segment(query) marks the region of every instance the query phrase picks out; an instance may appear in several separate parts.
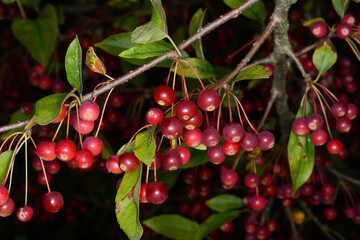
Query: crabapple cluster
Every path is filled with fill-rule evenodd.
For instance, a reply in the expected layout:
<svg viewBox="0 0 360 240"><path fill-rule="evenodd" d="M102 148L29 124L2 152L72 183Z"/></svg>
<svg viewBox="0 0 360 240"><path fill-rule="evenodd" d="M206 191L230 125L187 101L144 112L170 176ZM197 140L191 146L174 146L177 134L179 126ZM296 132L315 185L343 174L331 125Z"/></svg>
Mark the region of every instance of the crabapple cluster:
<svg viewBox="0 0 360 240"><path fill-rule="evenodd" d="M343 145L341 141L333 138L328 141L328 135L323 128L324 124L324 119L319 113L313 113L306 117L300 117L294 120L292 124L292 131L298 136L305 136L311 133L310 138L312 142L315 146L322 146L327 142L326 148L330 154L338 154L343 151ZM336 128L339 132L344 133L348 132L351 127L351 121L357 116L358 110L355 104L349 103L343 104L345 103L337 102L332 105L331 110L332 115L336 120Z"/></svg>

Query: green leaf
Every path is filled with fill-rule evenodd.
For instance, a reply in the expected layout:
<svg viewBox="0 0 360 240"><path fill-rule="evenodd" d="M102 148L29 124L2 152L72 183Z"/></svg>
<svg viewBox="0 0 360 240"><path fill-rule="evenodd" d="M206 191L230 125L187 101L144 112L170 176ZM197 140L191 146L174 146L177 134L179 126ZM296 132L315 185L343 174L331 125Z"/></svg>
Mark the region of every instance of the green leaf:
<svg viewBox="0 0 360 240"><path fill-rule="evenodd" d="M35 112L36 122L40 125L46 125L50 123L56 119L59 115L60 114L62 105L66 99L68 95L68 93L57 93L45 97L39 100L35 103Z"/></svg>
<svg viewBox="0 0 360 240"><path fill-rule="evenodd" d="M135 45L131 40L131 33L119 33L121 34L112 35L100 42L95 44L94 46L101 48L101 49L110 54L114 56L117 56L123 51L133 47Z"/></svg>
<svg viewBox="0 0 360 240"><path fill-rule="evenodd" d="M144 224L154 231L169 238L174 239L185 239L187 240L194 239L196 233L199 229L199 224L186 218L179 215L171 214L166 214L164 215L159 215L147 220L143 221L143 225Z"/></svg>
<svg viewBox="0 0 360 240"><path fill-rule="evenodd" d="M307 181L312 173L315 161L315 149L314 145L311 141L310 134L302 137L296 135L291 131L289 140L288 145L288 158L293 186L293 196L298 189ZM305 117L309 116L312 112L312 108L308 102L306 103ZM302 117L303 109L303 105L298 111L296 118Z"/></svg>
<svg viewBox="0 0 360 240"><path fill-rule="evenodd" d="M259 1L251 6L250 8L246 10L242 13L245 17L255 20L260 21L264 21L266 17L266 8L263 2L261 1ZM224 0L224 3L231 8L235 8L247 0Z"/></svg>
<svg viewBox="0 0 360 240"><path fill-rule="evenodd" d="M82 52L78 37L76 36L74 40L72 41L67 50L65 58L65 68L67 77L69 84L81 94L83 89L82 78Z"/></svg>
<svg viewBox="0 0 360 240"><path fill-rule="evenodd" d="M220 228L223 224L236 218L240 215L241 211L227 211L229 212L225 212L214 214L207 218L200 226L198 231L195 236L194 240L199 240L203 239L210 233L214 230Z"/></svg>
<svg viewBox="0 0 360 240"><path fill-rule="evenodd" d="M187 58L183 60L186 60L193 67L201 79L206 79L210 78L214 76L214 70L212 65L207 61L203 59L197 58ZM197 78L196 74L194 72L190 67L188 64L183 61L182 62L185 77L196 78ZM178 65L177 73L180 77L181 76L181 72L179 67ZM174 69L171 70L174 71Z"/></svg>
<svg viewBox="0 0 360 240"><path fill-rule="evenodd" d="M135 141L132 141L127 148L125 152L133 152L135 148ZM124 150L127 145L128 144L124 144L118 151L116 155L120 155L122 154Z"/></svg>
<svg viewBox="0 0 360 240"><path fill-rule="evenodd" d="M316 48L313 54L313 62L315 66L320 73L322 73L326 71L332 67L335 63L337 59L337 53L335 48L331 41L328 39L326 39L321 46Z"/></svg>
<svg viewBox="0 0 360 240"><path fill-rule="evenodd" d="M19 109L14 113L10 119L9 124L10 124L25 120L32 118L32 117L34 114L34 112L28 115L23 114L21 110ZM12 129L1 134L0 140L4 140L9 136L14 133L22 130L23 128L24 127L19 127L21 128Z"/></svg>
<svg viewBox="0 0 360 240"><path fill-rule="evenodd" d="M260 79L269 78L269 75L267 70L264 66L260 65L257 65L250 67L239 73L233 81L234 82L245 80Z"/></svg>
<svg viewBox="0 0 360 240"><path fill-rule="evenodd" d="M191 36L193 35L202 27L204 18L205 17L206 9L204 12L201 8L196 12L195 12L190 21L189 26L189 36ZM199 40L192 44L194 49L195 49L196 56L199 58L205 59L203 51L201 39L199 39Z"/></svg>
<svg viewBox="0 0 360 240"><path fill-rule="evenodd" d="M109 157L114 155L115 154L113 150L111 145L103 134L99 133L98 137L102 140L103 144L103 149L101 153L102 158L104 159L108 159Z"/></svg>
<svg viewBox="0 0 360 240"><path fill-rule="evenodd" d="M151 0L151 3L153 7L151 22L155 23L162 31L166 33L168 32L167 28L166 17L165 12L162 6L161 0Z"/></svg>
<svg viewBox="0 0 360 240"><path fill-rule="evenodd" d="M141 224L139 220L139 198L141 182L142 164L140 164L138 168L133 172L125 174L122 180L115 199L116 207L115 211L117 219L121 229L125 232L129 239L133 240L137 240L141 238L143 231Z"/></svg>
<svg viewBox="0 0 360 240"><path fill-rule="evenodd" d="M9 167L13 152L13 150L9 150L2 152L0 155L0 185L2 185L4 181Z"/></svg>
<svg viewBox="0 0 360 240"><path fill-rule="evenodd" d="M147 130L136 135L135 140L135 144L134 153L137 158L144 163L149 166L151 165L155 154L156 148L156 143L154 137L154 132L156 128L155 124L153 127Z"/></svg>
<svg viewBox="0 0 360 240"><path fill-rule="evenodd" d="M332 3L335 10L340 17L343 18L345 14L347 11L350 1L351 0L332 0Z"/></svg>
<svg viewBox="0 0 360 240"><path fill-rule="evenodd" d="M13 22L11 27L14 34L17 40L24 46L34 59L42 64L42 65L47 66L55 48L55 47L59 32L58 26L57 15L55 8L51 5L47 4L44 8L38 19L34 20L28 19L20 19L16 18Z"/></svg>
<svg viewBox="0 0 360 240"><path fill-rule="evenodd" d="M142 44L146 44L161 40L169 36L168 35L168 34L161 29L156 27L153 22L149 22L139 27L138 27L132 32L131 36L131 40L133 43Z"/></svg>
<svg viewBox="0 0 360 240"><path fill-rule="evenodd" d="M314 18L306 21L304 23L303 21L303 26L307 27L311 27L314 23L319 22L324 22L322 23L326 24L326 22L323 18L319 17L318 18Z"/></svg>
<svg viewBox="0 0 360 240"><path fill-rule="evenodd" d="M169 49L169 44L168 44L164 42L155 42L153 43L137 45L133 47L122 52L119 56L123 58L131 58L144 59L146 58L158 56L166 53L170 51L171 47Z"/></svg>
<svg viewBox="0 0 360 240"><path fill-rule="evenodd" d="M242 199L236 196L228 194L222 194L224 195L219 195L210 199L206 201L206 205L211 209L218 212L223 212L228 210L235 209L243 207L243 204Z"/></svg>

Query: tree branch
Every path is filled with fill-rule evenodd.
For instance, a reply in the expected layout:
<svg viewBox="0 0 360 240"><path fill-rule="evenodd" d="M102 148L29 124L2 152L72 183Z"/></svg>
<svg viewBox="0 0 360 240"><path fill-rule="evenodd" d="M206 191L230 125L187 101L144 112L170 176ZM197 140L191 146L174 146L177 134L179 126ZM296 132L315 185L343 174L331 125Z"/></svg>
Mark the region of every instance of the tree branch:
<svg viewBox="0 0 360 240"><path fill-rule="evenodd" d="M183 50L199 39L230 20L239 16L242 12L250 7L254 4L260 0L247 0L242 4L226 13L215 20L209 23L189 38L178 45L178 50ZM99 89L94 92L94 96L97 96L108 91L112 88L125 83L135 77L154 67L160 63L174 56L174 52L170 52L156 58L148 63L143 65L128 73L122 76L110 83ZM0 133L25 126L30 120L26 120L11 124L0 127ZM83 96L84 101L86 100L90 100L92 92Z"/></svg>

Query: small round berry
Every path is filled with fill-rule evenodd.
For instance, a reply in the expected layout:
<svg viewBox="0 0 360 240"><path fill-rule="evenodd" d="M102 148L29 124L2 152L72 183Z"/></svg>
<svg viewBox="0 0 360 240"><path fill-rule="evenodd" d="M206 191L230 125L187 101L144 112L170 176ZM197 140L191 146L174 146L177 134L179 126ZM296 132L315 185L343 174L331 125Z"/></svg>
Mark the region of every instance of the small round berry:
<svg viewBox="0 0 360 240"><path fill-rule="evenodd" d="M189 150L187 150L189 149L183 146L179 146L175 148L174 151L176 151L180 154L182 162L182 164L185 164L189 162L190 158L191 155Z"/></svg>
<svg viewBox="0 0 360 240"><path fill-rule="evenodd" d="M258 146L262 151L266 151L272 148L274 148L273 147L275 143L275 138L273 134L271 132L267 131L261 131L257 136L258 142Z"/></svg>
<svg viewBox="0 0 360 240"><path fill-rule="evenodd" d="M305 120L306 120L306 124L310 130L315 131L316 131L322 128L323 124L323 118L320 114L316 113L312 113L314 114L310 114Z"/></svg>
<svg viewBox="0 0 360 240"><path fill-rule="evenodd" d="M110 156L108 160L106 162L106 169L110 172L116 174L121 174L123 172L120 167L119 162L120 156L116 155L112 155L114 156Z"/></svg>
<svg viewBox="0 0 360 240"><path fill-rule="evenodd" d="M224 152L222 147L217 145L217 146L212 147L208 148L207 152L207 156L210 162L212 162L214 164L219 164L225 161L226 156Z"/></svg>
<svg viewBox="0 0 360 240"><path fill-rule="evenodd" d="M250 205L253 210L260 210L264 208L266 204L266 199L264 197L260 196L255 196L251 198Z"/></svg>
<svg viewBox="0 0 360 240"><path fill-rule="evenodd" d="M167 117L169 118L165 118L161 124L161 131L164 135L166 138L170 139L170 140L179 138L182 134L183 132L183 128L182 124L180 120L174 117Z"/></svg>
<svg viewBox="0 0 360 240"><path fill-rule="evenodd" d="M352 27L356 24L356 20L354 16L351 14L345 14L345 15L342 20L342 22Z"/></svg>
<svg viewBox="0 0 360 240"><path fill-rule="evenodd" d="M162 157L161 153L157 152L155 152L152 162L151 167L150 165L150 170L154 170L156 167L156 169L160 169L162 165ZM174 151L176 149L175 147ZM190 156L189 154L189 159L190 157ZM190 152L188 153L190 154Z"/></svg>
<svg viewBox="0 0 360 240"><path fill-rule="evenodd" d="M173 171L177 169L181 166L182 163L182 159L180 153L174 150L166 152L163 156L163 159L162 166L166 169L170 171Z"/></svg>
<svg viewBox="0 0 360 240"><path fill-rule="evenodd" d="M232 221L229 221L225 223L221 226L220 225L220 229L221 231L226 233L231 231L233 227L233 225Z"/></svg>
<svg viewBox="0 0 360 240"><path fill-rule="evenodd" d="M210 147L217 146L221 139L220 133L214 128L213 127L209 127L202 132L202 137L201 135L202 142L205 146Z"/></svg>
<svg viewBox="0 0 360 240"><path fill-rule="evenodd" d="M160 123L163 119L163 113L160 109L156 108L150 108L146 114L146 119L149 124L156 124Z"/></svg>
<svg viewBox="0 0 360 240"><path fill-rule="evenodd" d="M340 118L336 121L336 128L339 132L344 133L349 132L351 128L351 122L348 118L344 117Z"/></svg>
<svg viewBox="0 0 360 240"><path fill-rule="evenodd" d="M86 149L82 149L77 151L74 158L75 160L75 162L78 168L82 169L86 169L90 168L93 164L94 161L92 153L88 150Z"/></svg>
<svg viewBox="0 0 360 240"><path fill-rule="evenodd" d="M324 217L329 220L334 220L336 218L337 214L336 210L332 208L326 208L324 211Z"/></svg>
<svg viewBox="0 0 360 240"><path fill-rule="evenodd" d="M235 122L231 122L227 124L224 127L222 132L225 139L230 142L240 142L244 135L244 129L239 123Z"/></svg>
<svg viewBox="0 0 360 240"><path fill-rule="evenodd" d="M44 142L40 142L37 147L36 150L38 156L45 160L50 161L54 160L56 157L56 152L55 154L56 148L56 143L53 141L42 141Z"/></svg>
<svg viewBox="0 0 360 240"><path fill-rule="evenodd" d="M334 194L335 190L335 189L332 184L328 183L324 183L326 184L323 184L321 191L322 191L323 195L328 196L330 196Z"/></svg>
<svg viewBox="0 0 360 240"><path fill-rule="evenodd" d="M14 201L10 198L8 198L8 199L4 204L0 205L0 217L7 217L11 215L15 207Z"/></svg>
<svg viewBox="0 0 360 240"><path fill-rule="evenodd" d="M114 93L110 96L109 101L109 103L111 107L118 108L122 106L123 104L123 97L118 93Z"/></svg>
<svg viewBox="0 0 360 240"><path fill-rule="evenodd" d="M324 145L327 141L328 140L328 136L325 130L321 129L317 131L313 131L311 134L311 139L312 143L316 146L320 146Z"/></svg>
<svg viewBox="0 0 360 240"><path fill-rule="evenodd" d="M225 141L222 148L224 153L229 156L232 156L238 153L240 149L240 145L239 143L235 143L227 141Z"/></svg>
<svg viewBox="0 0 360 240"><path fill-rule="evenodd" d="M26 207L22 207L17 210L17 218L22 222L26 222L30 220L32 218L33 214L33 210L31 206L24 206Z"/></svg>
<svg viewBox="0 0 360 240"><path fill-rule="evenodd" d="M126 152L120 155L120 157L119 162L121 170L125 172L134 172L137 168L139 164L139 160L135 155L133 152Z"/></svg>
<svg viewBox="0 0 360 240"><path fill-rule="evenodd" d="M351 103L347 103L346 106L346 112L345 117L349 119L349 120L353 120L357 115L358 113L358 109L356 105Z"/></svg>
<svg viewBox="0 0 360 240"><path fill-rule="evenodd" d="M202 110L197 109L197 111L194 117L188 120L182 122L184 127L189 130L192 130L201 126L203 122L203 115L201 111Z"/></svg>
<svg viewBox="0 0 360 240"><path fill-rule="evenodd" d="M338 103L334 103L331 108L331 111L334 116L338 118L341 117L345 116L346 112L346 105L340 102L336 102Z"/></svg>
<svg viewBox="0 0 360 240"><path fill-rule="evenodd" d="M345 23L338 25L336 31L337 36L341 39L344 39L350 36L351 32L351 26Z"/></svg>
<svg viewBox="0 0 360 240"><path fill-rule="evenodd" d="M90 151L91 152L93 156L95 156L99 155L102 151L103 147L103 143L101 139L99 138L90 136L86 138L83 144L83 148Z"/></svg>
<svg viewBox="0 0 360 240"><path fill-rule="evenodd" d="M221 99L218 93L213 89L205 89L200 93L198 97L197 102L200 108L205 111L214 111L217 107L218 109Z"/></svg>
<svg viewBox="0 0 360 240"><path fill-rule="evenodd" d="M259 176L255 173L249 173L245 175L244 181L245 185L249 188L253 188L257 187L260 181Z"/></svg>
<svg viewBox="0 0 360 240"><path fill-rule="evenodd" d="M20 108L21 112L25 115L28 115L32 113L33 111L33 104L28 102L25 102L21 104Z"/></svg>
<svg viewBox="0 0 360 240"><path fill-rule="evenodd" d="M0 185L0 205L1 205L5 204L8 200L9 198L9 194L8 189L3 186Z"/></svg>
<svg viewBox="0 0 360 240"><path fill-rule="evenodd" d="M53 160L55 161L46 162L45 164L45 168L48 173L53 175L58 173L60 170L60 164L58 160Z"/></svg>
<svg viewBox="0 0 360 240"><path fill-rule="evenodd" d="M56 148L55 150L56 156L59 160L67 162L74 158L74 157L76 153L76 146L74 142L70 140L64 139L66 140L61 140L57 143L56 144Z"/></svg>
<svg viewBox="0 0 360 240"><path fill-rule="evenodd" d="M336 154L340 153L343 149L343 145L341 141L337 139L331 139L327 144L327 149L330 154Z"/></svg>
<svg viewBox="0 0 360 240"><path fill-rule="evenodd" d="M196 115L197 109L196 105L191 101L185 101L178 103L175 108L175 111L176 115L180 120L185 121L190 119Z"/></svg>
<svg viewBox="0 0 360 240"><path fill-rule="evenodd" d="M220 178L223 185L232 186L230 185L235 185L238 181L238 174L235 170L231 169L227 169L222 172Z"/></svg>
<svg viewBox="0 0 360 240"><path fill-rule="evenodd" d="M79 114L80 118L86 121L90 121L92 122L96 120L99 117L100 113L100 109L97 103L90 101L86 101L82 103L79 109Z"/></svg>
<svg viewBox="0 0 360 240"><path fill-rule="evenodd" d="M139 198L142 203L148 203L148 201L146 193L148 183L142 183L140 189L140 194Z"/></svg>
<svg viewBox="0 0 360 240"><path fill-rule="evenodd" d="M202 134L199 128L197 128L193 130L188 130L186 129L183 134L183 139L185 144L190 147L196 147L200 145L202 140L201 139Z"/></svg>
<svg viewBox="0 0 360 240"><path fill-rule="evenodd" d="M253 134L249 132L245 132L245 134L241 141L240 142L240 147L245 151L253 151L256 147L258 144L258 138ZM266 147L268 147L267 145Z"/></svg>
<svg viewBox="0 0 360 240"><path fill-rule="evenodd" d="M45 210L51 213L55 213L59 211L63 206L63 199L62 195L59 192L55 191L51 191L53 192L49 192L43 195L41 201L43 206Z"/></svg>
<svg viewBox="0 0 360 240"><path fill-rule="evenodd" d="M298 136L305 136L310 133L310 129L308 127L306 123L306 119L304 117L300 117L300 118L295 119L292 125L292 131Z"/></svg>
<svg viewBox="0 0 360 240"><path fill-rule="evenodd" d="M161 85L157 87L153 95L155 101L158 105L166 107L170 106L174 101L175 99L175 93L173 89L170 87Z"/></svg>
<svg viewBox="0 0 360 240"><path fill-rule="evenodd" d="M164 202L167 198L168 196L168 189L166 185L161 181L155 181L157 182L148 183L146 190L146 195L149 202L155 204L160 204Z"/></svg>
<svg viewBox="0 0 360 240"><path fill-rule="evenodd" d="M317 22L313 24L310 29L311 32L314 37L321 38L326 35L328 30L326 26L323 22Z"/></svg>
<svg viewBox="0 0 360 240"><path fill-rule="evenodd" d="M75 130L82 134L86 135L90 133L94 128L94 121L87 121L80 118L75 118L73 124L73 128L74 126Z"/></svg>

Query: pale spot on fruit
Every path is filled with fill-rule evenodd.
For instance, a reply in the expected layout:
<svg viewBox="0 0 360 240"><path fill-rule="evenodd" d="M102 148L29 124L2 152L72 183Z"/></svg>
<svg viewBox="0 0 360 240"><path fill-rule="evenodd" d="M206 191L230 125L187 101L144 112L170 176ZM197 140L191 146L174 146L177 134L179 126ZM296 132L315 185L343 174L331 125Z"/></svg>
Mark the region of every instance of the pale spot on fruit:
<svg viewBox="0 0 360 240"><path fill-rule="evenodd" d="M312 130L316 129L317 125L314 123L310 123L308 127Z"/></svg>
<svg viewBox="0 0 360 240"><path fill-rule="evenodd" d="M64 154L60 154L60 159L64 161L68 160L68 155Z"/></svg>
<svg viewBox="0 0 360 240"><path fill-rule="evenodd" d="M153 116L154 115L154 111L149 111L149 114L148 112L149 116Z"/></svg>
<svg viewBox="0 0 360 240"><path fill-rule="evenodd" d="M234 150L230 150L228 153L228 155L235 155L236 152Z"/></svg>
<svg viewBox="0 0 360 240"><path fill-rule="evenodd" d="M171 167L168 169L171 171L177 170L177 167L175 166Z"/></svg>
<svg viewBox="0 0 360 240"><path fill-rule="evenodd" d="M164 106L165 104L165 102L161 100L160 99L157 103L161 106Z"/></svg>
<svg viewBox="0 0 360 240"><path fill-rule="evenodd" d="M125 172L127 168L126 165L122 164L120 164L120 166L121 170Z"/></svg>
<svg viewBox="0 0 360 240"><path fill-rule="evenodd" d="M217 144L217 142L216 141L212 141L211 143L210 141L210 146L216 146Z"/></svg>
<svg viewBox="0 0 360 240"><path fill-rule="evenodd" d="M239 142L240 141L240 137L233 137L232 140L234 142Z"/></svg>
<svg viewBox="0 0 360 240"><path fill-rule="evenodd" d="M85 120L91 120L93 116L91 113L85 113L84 116Z"/></svg>
<svg viewBox="0 0 360 240"><path fill-rule="evenodd" d="M188 120L189 118L189 116L185 115L181 118L184 120Z"/></svg>
<svg viewBox="0 0 360 240"><path fill-rule="evenodd" d="M216 109L214 105L211 105L207 107L206 110L209 111L214 111Z"/></svg>
<svg viewBox="0 0 360 240"><path fill-rule="evenodd" d="M194 130L195 128L195 126L193 125L186 125L185 128L189 130Z"/></svg>

